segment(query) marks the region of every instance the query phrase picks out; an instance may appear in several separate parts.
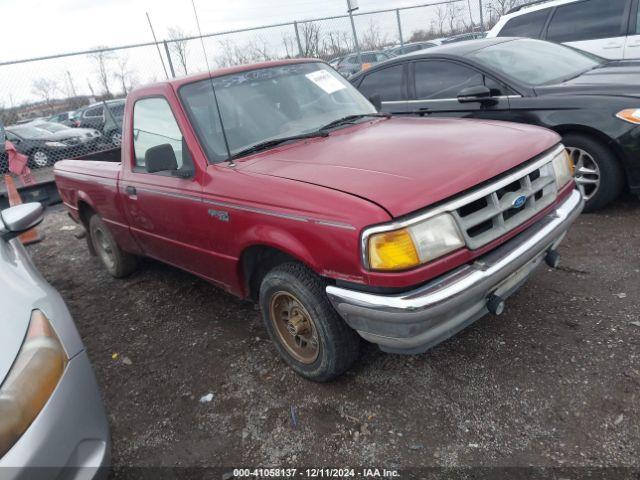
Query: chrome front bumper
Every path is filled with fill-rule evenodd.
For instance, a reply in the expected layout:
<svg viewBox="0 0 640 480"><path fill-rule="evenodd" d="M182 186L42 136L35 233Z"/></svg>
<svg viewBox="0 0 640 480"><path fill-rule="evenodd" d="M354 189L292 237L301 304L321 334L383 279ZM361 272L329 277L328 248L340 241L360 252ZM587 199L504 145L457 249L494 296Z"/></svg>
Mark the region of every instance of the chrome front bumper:
<svg viewBox="0 0 640 480"><path fill-rule="evenodd" d="M550 250L555 249L584 207L584 200L578 190L574 190L567 199L554 210L514 238L470 264L465 265L414 290L400 294L388 295L374 294L330 286L326 289L328 297L343 319L365 339L380 346L382 350L398 353L421 353L445 340L487 313L487 301L493 294L505 299L521 286Z"/></svg>

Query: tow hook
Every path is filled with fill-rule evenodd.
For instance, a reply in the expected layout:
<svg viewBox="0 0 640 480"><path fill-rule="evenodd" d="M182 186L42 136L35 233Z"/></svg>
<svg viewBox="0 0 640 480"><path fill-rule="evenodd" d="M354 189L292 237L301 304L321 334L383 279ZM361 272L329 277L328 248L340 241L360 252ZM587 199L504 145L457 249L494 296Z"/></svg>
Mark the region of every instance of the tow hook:
<svg viewBox="0 0 640 480"><path fill-rule="evenodd" d="M554 268L554 269L559 267L560 262L560 255L557 251L552 249L548 251L545 257L545 261L549 267Z"/></svg>
<svg viewBox="0 0 640 480"><path fill-rule="evenodd" d="M486 306L489 312L497 316L501 315L505 309L505 303L504 299L497 295L493 294L488 298Z"/></svg>

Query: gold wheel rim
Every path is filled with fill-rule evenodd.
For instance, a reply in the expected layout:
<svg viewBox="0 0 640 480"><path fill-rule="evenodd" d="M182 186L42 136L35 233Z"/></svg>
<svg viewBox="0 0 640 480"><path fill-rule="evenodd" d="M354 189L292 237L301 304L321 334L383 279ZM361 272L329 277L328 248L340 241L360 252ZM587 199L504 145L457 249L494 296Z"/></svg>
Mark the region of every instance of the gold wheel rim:
<svg viewBox="0 0 640 480"><path fill-rule="evenodd" d="M319 340L316 325L306 309L296 297L288 292L281 291L274 294L271 299L269 309L269 316L279 341L284 346L288 353L298 361L305 364L311 364L317 359L319 352Z"/></svg>

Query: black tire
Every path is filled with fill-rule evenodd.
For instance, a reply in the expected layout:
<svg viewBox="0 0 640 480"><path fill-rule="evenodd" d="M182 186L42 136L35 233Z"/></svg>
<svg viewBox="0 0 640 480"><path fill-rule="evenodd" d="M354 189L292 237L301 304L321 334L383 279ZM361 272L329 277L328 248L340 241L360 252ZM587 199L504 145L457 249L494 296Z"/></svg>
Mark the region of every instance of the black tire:
<svg viewBox="0 0 640 480"><path fill-rule="evenodd" d="M285 263L267 273L261 283L259 301L265 326L280 355L295 372L311 381L322 382L330 381L348 370L359 357L361 338L338 315L330 303L325 292L326 283L314 273L300 263ZM304 362L294 357L278 332L276 324L271 317L272 303L284 294L294 297L308 314L317 333L317 359Z"/></svg>
<svg viewBox="0 0 640 480"><path fill-rule="evenodd" d="M592 212L601 209L616 199L620 194L624 188L625 178L624 172L618 160L613 152L605 145L598 140L583 134L571 133L563 135L563 143L568 148L576 148L582 150L590 155L595 162L599 170L599 184L596 190L593 191L591 198L587 199L585 206L585 211ZM575 175L580 175L577 171Z"/></svg>
<svg viewBox="0 0 640 480"><path fill-rule="evenodd" d="M95 214L89 219L89 233L93 247L98 257L103 265L112 276L116 278L123 278L128 276L136 270L137 266L137 257L122 250L118 245L99 215Z"/></svg>

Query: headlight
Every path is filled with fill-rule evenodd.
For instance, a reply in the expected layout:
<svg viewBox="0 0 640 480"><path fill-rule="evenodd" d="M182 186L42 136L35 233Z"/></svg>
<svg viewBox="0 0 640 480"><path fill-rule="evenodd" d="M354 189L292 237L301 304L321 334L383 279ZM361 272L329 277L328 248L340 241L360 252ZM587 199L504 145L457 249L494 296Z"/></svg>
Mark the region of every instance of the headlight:
<svg viewBox="0 0 640 480"><path fill-rule="evenodd" d="M572 180L574 171L574 164L567 151L563 149L559 154L555 156L552 163L558 188L562 187Z"/></svg>
<svg viewBox="0 0 640 480"><path fill-rule="evenodd" d="M616 117L622 120L635 124L640 124L640 109L636 109L630 108L632 109L626 109L621 111L616 114Z"/></svg>
<svg viewBox="0 0 640 480"><path fill-rule="evenodd" d="M55 141L49 141L45 142L45 145L49 147L64 147L66 146L64 143Z"/></svg>
<svg viewBox="0 0 640 480"><path fill-rule="evenodd" d="M409 269L424 264L460 248L465 244L459 232L453 217L449 214L443 214L411 224L399 229L372 234L366 238L367 258L369 267L373 270L393 271Z"/></svg>
<svg viewBox="0 0 640 480"><path fill-rule="evenodd" d="M65 352L60 342L44 314L38 310L33 310L28 331L17 357L0 389L0 458L4 455L23 434L43 408L61 378L68 360Z"/></svg>

